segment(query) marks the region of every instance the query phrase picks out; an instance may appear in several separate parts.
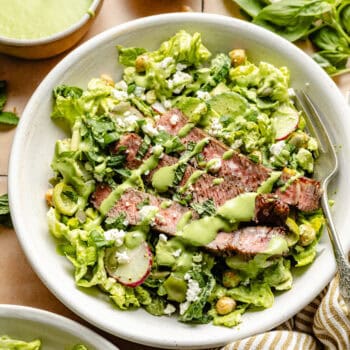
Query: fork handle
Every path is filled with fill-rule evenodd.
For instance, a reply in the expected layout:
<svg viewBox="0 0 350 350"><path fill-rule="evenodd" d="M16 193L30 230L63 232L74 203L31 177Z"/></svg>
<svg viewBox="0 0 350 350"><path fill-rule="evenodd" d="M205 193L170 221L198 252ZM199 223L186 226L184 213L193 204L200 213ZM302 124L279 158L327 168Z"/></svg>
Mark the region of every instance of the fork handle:
<svg viewBox="0 0 350 350"><path fill-rule="evenodd" d="M327 183L324 186L324 191L321 200L321 204L327 221L326 225L327 229L332 245L339 275L339 289L340 293L348 307L350 307L350 265L348 261L347 255L345 254L341 244L340 239L335 227L330 210L327 193Z"/></svg>

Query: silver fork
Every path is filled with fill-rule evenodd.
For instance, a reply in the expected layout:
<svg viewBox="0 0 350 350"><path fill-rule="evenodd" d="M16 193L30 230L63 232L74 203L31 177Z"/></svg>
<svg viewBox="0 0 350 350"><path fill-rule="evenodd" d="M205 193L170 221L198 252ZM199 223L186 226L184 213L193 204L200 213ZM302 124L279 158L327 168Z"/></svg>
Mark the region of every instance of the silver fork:
<svg viewBox="0 0 350 350"><path fill-rule="evenodd" d="M326 226L332 244L339 275L339 291L349 309L350 307L350 265L347 256L344 252L337 232L333 221L328 200L327 186L338 171L338 162L337 155L328 133L321 119L320 113L317 109L315 105L305 91L296 91L296 97L297 107L303 111L306 117L306 123L309 133L318 140L320 155L315 163L314 176L320 182L322 191L321 204L326 220Z"/></svg>

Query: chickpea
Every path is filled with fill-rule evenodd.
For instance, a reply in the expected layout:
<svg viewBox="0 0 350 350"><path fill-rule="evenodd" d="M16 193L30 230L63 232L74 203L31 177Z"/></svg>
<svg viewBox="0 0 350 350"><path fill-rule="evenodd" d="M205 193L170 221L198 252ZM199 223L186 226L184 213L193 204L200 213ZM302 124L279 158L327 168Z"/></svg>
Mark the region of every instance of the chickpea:
<svg viewBox="0 0 350 350"><path fill-rule="evenodd" d="M233 299L229 297L223 296L225 297L221 297L217 302L215 306L216 310L219 315L225 315L233 311L236 307L236 301Z"/></svg>
<svg viewBox="0 0 350 350"><path fill-rule="evenodd" d="M53 205L53 188L51 188L46 191L45 198L47 203L51 208Z"/></svg>
<svg viewBox="0 0 350 350"><path fill-rule="evenodd" d="M231 62L232 66L236 67L245 63L246 61L246 54L245 50L241 49L235 49L229 52L229 57L231 58Z"/></svg>
<svg viewBox="0 0 350 350"><path fill-rule="evenodd" d="M135 67L137 72L144 72L146 69L146 67L148 59L147 55L143 55L145 54L138 56L135 61Z"/></svg>
<svg viewBox="0 0 350 350"><path fill-rule="evenodd" d="M237 286L240 283L241 279L234 271L228 270L223 273L223 277L222 282L224 287L229 288L233 288Z"/></svg>
<svg viewBox="0 0 350 350"><path fill-rule="evenodd" d="M113 80L110 76L106 74L102 74L101 77L102 80L108 85L114 87L115 84Z"/></svg>

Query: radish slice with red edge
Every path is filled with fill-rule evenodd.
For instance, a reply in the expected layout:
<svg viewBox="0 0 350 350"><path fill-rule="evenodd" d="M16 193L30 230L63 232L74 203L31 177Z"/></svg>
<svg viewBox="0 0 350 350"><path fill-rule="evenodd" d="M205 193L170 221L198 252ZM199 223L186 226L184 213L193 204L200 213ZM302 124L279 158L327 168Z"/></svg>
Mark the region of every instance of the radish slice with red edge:
<svg viewBox="0 0 350 350"><path fill-rule="evenodd" d="M122 284L129 287L135 287L143 283L151 272L152 260L152 254L147 242L142 242L140 245L134 248L130 249L126 247L114 247L106 250L105 266L108 274Z"/></svg>
<svg viewBox="0 0 350 350"><path fill-rule="evenodd" d="M275 132L275 139L278 141L286 139L288 136L298 128L299 120L299 113L295 110L291 108L288 108L287 110L282 113L275 113L275 114L272 118L271 123L272 121L272 127L274 128Z"/></svg>

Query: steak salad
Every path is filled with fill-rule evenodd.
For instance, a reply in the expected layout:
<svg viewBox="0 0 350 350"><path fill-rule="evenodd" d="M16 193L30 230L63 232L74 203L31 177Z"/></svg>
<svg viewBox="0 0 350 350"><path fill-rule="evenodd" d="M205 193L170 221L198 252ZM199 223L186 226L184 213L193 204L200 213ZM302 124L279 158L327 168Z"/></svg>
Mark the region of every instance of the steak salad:
<svg viewBox="0 0 350 350"><path fill-rule="evenodd" d="M71 132L68 138L57 141L51 166L54 172L46 198L50 208L48 212L49 231L58 239L58 251L72 262L76 286L87 288L97 286L122 310L142 308L157 316L174 314L181 322L204 323L232 327L240 323L243 312L271 307L274 301L274 293L292 288L292 270L313 263L324 220L319 204L321 193L319 182L311 178L318 149L317 141L306 133L304 117L293 105L293 91L289 86L289 70L284 67L278 68L266 62L250 63L243 49L234 49L229 53L212 54L202 43L200 34L180 31L154 51L131 47L118 47L118 62L125 66L122 78L116 82L106 74L89 82L86 91L78 87L58 86L53 93L54 101L52 117Z"/></svg>

